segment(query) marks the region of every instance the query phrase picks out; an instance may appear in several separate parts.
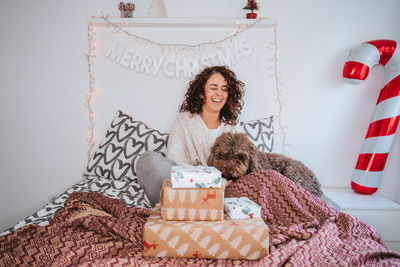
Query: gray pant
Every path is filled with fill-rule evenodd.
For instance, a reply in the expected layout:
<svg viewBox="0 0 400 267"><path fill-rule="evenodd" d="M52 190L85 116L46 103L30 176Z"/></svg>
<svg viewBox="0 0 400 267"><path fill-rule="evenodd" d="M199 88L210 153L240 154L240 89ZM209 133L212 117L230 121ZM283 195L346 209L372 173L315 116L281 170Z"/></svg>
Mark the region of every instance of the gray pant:
<svg viewBox="0 0 400 267"><path fill-rule="evenodd" d="M136 168L138 182L144 187L144 190L148 197L153 208L160 200L160 195L162 184L164 179L170 178L171 172L171 166L175 166L177 164L172 160L168 159L164 157L160 154L153 151L147 151L140 156L137 161Z"/></svg>

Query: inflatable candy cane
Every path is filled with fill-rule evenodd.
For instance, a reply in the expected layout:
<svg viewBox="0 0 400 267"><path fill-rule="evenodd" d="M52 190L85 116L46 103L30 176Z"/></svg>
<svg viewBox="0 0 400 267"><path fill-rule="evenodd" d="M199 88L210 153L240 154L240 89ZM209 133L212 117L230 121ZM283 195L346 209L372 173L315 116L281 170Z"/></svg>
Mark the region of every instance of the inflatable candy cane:
<svg viewBox="0 0 400 267"><path fill-rule="evenodd" d="M377 64L382 64L386 70L386 76L384 82L384 86L381 90L367 133L352 176L351 186L354 191L365 194L371 194L377 191L382 174L395 134L399 122L400 114L400 47L397 47L397 42L392 40L374 40L362 44L352 51L344 66L343 72L343 76L347 82L355 84L359 83L367 77L370 69Z"/></svg>

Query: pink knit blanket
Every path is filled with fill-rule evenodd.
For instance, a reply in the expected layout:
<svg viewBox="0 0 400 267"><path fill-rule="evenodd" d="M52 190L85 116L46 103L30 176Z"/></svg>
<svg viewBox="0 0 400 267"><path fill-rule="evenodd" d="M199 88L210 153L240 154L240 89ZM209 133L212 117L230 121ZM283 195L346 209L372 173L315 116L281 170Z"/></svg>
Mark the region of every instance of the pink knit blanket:
<svg viewBox="0 0 400 267"><path fill-rule="evenodd" d="M60 209L50 224L46 226L28 225L0 238L0 266L116 266L267 266L380 266L385 265L400 266L400 254L387 249L379 235L373 228L358 218L337 211L324 202L315 197L287 178L272 170L262 170L248 175L227 186L225 196L230 197L246 196L261 205L263 218L271 230L270 245L270 254L259 261L146 257L142 255L143 227L150 212L145 209L128 207L118 200L112 199L98 193L72 193L65 203L64 208Z"/></svg>

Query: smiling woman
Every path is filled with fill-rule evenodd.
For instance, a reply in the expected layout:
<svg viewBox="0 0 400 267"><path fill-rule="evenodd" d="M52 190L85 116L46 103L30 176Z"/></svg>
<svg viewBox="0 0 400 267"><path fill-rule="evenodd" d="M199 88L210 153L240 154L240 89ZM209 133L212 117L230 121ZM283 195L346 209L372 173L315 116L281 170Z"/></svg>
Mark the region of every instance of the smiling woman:
<svg viewBox="0 0 400 267"><path fill-rule="evenodd" d="M244 94L244 83L237 79L235 73L225 66L216 66L206 68L196 76L194 80L189 83L189 87L185 95L183 103L180 107L180 111L176 118L170 134L166 155L167 159L155 153L147 152L138 159L137 168L138 181L142 184L149 199L153 206L158 200L163 180L170 175L170 168L165 168L166 165L171 164L200 166L207 166L207 161L216 138L225 132L238 132L235 127L238 121L238 117L242 108L243 104L242 98ZM158 167L162 165L162 169Z"/></svg>
<svg viewBox="0 0 400 267"><path fill-rule="evenodd" d="M213 66L205 69L190 83L183 102L180 108L180 113L177 118L171 131L167 153L167 157L173 160L178 164L183 165L207 165L207 159L210 154L210 150L216 138L223 132L232 132L238 120L238 116L242 108L243 104L242 98L244 94L244 85L228 67L224 66ZM199 125L193 123L197 120Z"/></svg>
<svg viewBox="0 0 400 267"><path fill-rule="evenodd" d="M213 73L207 81L204 90L205 99L202 111L200 115L208 129L214 129L218 128L221 124L220 118L219 117L220 111L223 107L227 101L228 95L227 83L224 77L219 73ZM201 96L203 100L203 95L201 95Z"/></svg>
<svg viewBox="0 0 400 267"><path fill-rule="evenodd" d="M244 83L237 79L236 74L227 67L225 66L215 66L206 68L196 76L194 80L190 82L189 87L185 95L185 98L180 108L180 112L189 112L192 114L199 114L203 117L207 117L207 108L205 108L206 102L205 103L206 93L210 89L218 89L218 87L226 86L228 94L226 105L224 104L218 111L213 114L213 116L217 116L219 121L227 124L234 125L237 123L238 117L243 107Z"/></svg>

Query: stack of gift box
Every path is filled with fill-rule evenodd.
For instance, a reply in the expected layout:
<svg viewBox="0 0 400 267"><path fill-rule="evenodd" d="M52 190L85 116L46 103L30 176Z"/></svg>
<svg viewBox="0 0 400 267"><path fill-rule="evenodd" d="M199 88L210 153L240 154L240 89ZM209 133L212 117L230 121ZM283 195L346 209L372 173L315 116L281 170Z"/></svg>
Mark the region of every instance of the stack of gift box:
<svg viewBox="0 0 400 267"><path fill-rule="evenodd" d="M144 227L144 241L143 252L145 256L168 257L237 259L257 260L269 254L269 229L261 218L261 207L245 197L237 198L224 198L224 192L223 179L220 171L213 167L191 166L172 166L170 179L165 179L162 188L160 202L155 207Z"/></svg>

